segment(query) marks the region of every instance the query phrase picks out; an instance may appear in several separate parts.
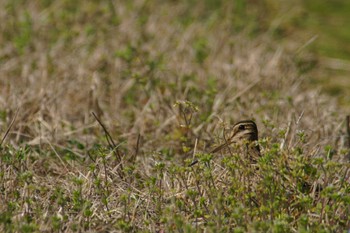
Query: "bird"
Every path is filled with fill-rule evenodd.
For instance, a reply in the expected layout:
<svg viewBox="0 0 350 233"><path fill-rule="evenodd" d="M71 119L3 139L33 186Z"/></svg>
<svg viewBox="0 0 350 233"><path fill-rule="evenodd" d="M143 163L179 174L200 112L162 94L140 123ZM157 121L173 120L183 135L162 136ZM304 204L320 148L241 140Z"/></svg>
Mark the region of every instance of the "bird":
<svg viewBox="0 0 350 233"><path fill-rule="evenodd" d="M252 120L244 120L238 122L232 127L232 131L230 132L230 136L226 139L224 143L210 151L211 154L218 152L232 144L236 144L240 149L243 149L244 154L249 156L248 160L249 164L253 166L255 171L260 173L257 171L264 172L254 165L257 165L258 158L262 156L258 142L258 129L256 123ZM323 189L322 185L317 183L311 182L302 178L297 178L297 183L299 183L301 192L306 193L310 192L314 188L316 197ZM286 174L282 174L279 170L273 169L276 175L280 177L284 180L288 179ZM292 174L292 169L289 164L285 164L284 167L288 172L290 174ZM199 162L198 158L190 164L189 167L193 166ZM262 180L263 176L255 174L257 178ZM258 201L253 198L252 201L258 205ZM288 187L284 187L284 183L281 184L287 191ZM299 186L296 183L293 187Z"/></svg>
<svg viewBox="0 0 350 233"><path fill-rule="evenodd" d="M231 134L230 135L226 140L226 142L217 147L213 149L210 153L215 153L230 145L234 143L239 145L243 145L246 149L252 163L256 163L257 158L261 156L260 148L257 142L258 140L258 129L256 123L252 120L244 120L236 123L232 128ZM195 160L188 166L191 167L199 162L198 160Z"/></svg>

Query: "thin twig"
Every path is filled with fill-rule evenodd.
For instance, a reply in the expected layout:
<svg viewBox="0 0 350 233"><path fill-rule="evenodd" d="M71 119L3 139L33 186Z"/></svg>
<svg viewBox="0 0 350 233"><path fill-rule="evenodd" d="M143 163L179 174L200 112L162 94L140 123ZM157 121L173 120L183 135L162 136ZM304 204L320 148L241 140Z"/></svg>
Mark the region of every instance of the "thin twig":
<svg viewBox="0 0 350 233"><path fill-rule="evenodd" d="M350 115L347 115L346 118L346 124L347 140L347 149L350 150ZM346 161L350 161L350 151L348 151L347 155L344 157L348 160Z"/></svg>
<svg viewBox="0 0 350 233"><path fill-rule="evenodd" d="M56 150L49 140L45 139L52 150L63 166L65 170L66 174L67 172L68 174L69 170L66 165L64 161L63 161L61 157Z"/></svg>
<svg viewBox="0 0 350 233"><path fill-rule="evenodd" d="M225 147L229 147L227 146L229 145L235 141L230 141L232 137L231 137L228 139L226 139L225 135L225 131L224 133L224 137L225 143L222 144L218 146L209 152L210 154L215 153L219 151ZM199 161L199 159L194 160L190 165L187 166L191 167L198 163ZM194 154L195 156L195 153Z"/></svg>
<svg viewBox="0 0 350 233"><path fill-rule="evenodd" d="M347 115L346 118L346 126L347 134L348 146L348 150L350 147L350 115Z"/></svg>
<svg viewBox="0 0 350 233"><path fill-rule="evenodd" d="M118 149L119 145L117 146L113 139L109 133L107 129L102 122L93 111L92 114L95 118L102 128L105 134L105 136L110 148L111 148L116 157L118 161L118 165L120 165L120 169L123 170L122 159L122 157ZM123 178L123 176L119 169L117 171L120 178Z"/></svg>
<svg viewBox="0 0 350 233"><path fill-rule="evenodd" d="M106 207L108 214L109 212L108 202L107 200L110 194L108 182L108 172L106 164L106 159L103 155L102 159L104 170L105 175L104 179L105 177L104 183L105 181L105 186L104 186L106 190L106 194L104 191L104 195L106 199L105 203L105 207Z"/></svg>
<svg viewBox="0 0 350 233"><path fill-rule="evenodd" d="M287 129L284 135L284 139L282 139L282 141L280 145L280 150L284 150L283 149L287 141L287 139L291 130L291 127L292 121L289 121L288 124Z"/></svg>
<svg viewBox="0 0 350 233"><path fill-rule="evenodd" d="M193 152L193 159L194 161L195 157L197 150L198 138L196 138Z"/></svg>
<svg viewBox="0 0 350 233"><path fill-rule="evenodd" d="M296 122L296 125L299 125L299 123L302 118L304 114L304 109L299 116Z"/></svg>
<svg viewBox="0 0 350 233"><path fill-rule="evenodd" d="M133 156L132 157L132 161L135 161L137 156L138 156L140 144L141 136L142 135L138 134L137 142L136 143L135 152Z"/></svg>
<svg viewBox="0 0 350 233"><path fill-rule="evenodd" d="M96 161L92 156L90 152L91 151L87 151L87 154L90 159L95 163L96 163Z"/></svg>
<svg viewBox="0 0 350 233"><path fill-rule="evenodd" d="M18 107L15 113L15 115L10 124L8 128L5 133L5 134L2 139L0 143L0 145L1 147L3 143L11 129L17 117L19 110L19 109Z"/></svg>

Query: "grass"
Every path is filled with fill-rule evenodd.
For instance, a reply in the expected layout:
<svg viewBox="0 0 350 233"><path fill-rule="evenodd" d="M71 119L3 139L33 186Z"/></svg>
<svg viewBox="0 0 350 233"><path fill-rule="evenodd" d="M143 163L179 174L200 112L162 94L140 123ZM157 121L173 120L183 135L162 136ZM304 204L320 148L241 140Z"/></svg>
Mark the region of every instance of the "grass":
<svg viewBox="0 0 350 233"><path fill-rule="evenodd" d="M345 117L335 99L311 88L308 80L317 62L297 51L292 51L275 36L282 31L271 24L278 13L278 4L271 1L238 1L234 3L223 1L120 1L40 1L30 2L17 0L4 2L0 16L5 24L1 24L0 74L4 78L0 80L0 123L3 136L14 117L15 122L1 146L0 159L0 230L6 232L120 232L202 232L339 232L349 230L349 185L347 132L344 122ZM262 155L256 166L250 165L245 151L234 146L215 154L208 153L210 149L221 143L233 123L245 119L254 119L259 127ZM195 156L200 161L195 167L187 167Z"/></svg>
<svg viewBox="0 0 350 233"><path fill-rule="evenodd" d="M287 47L293 50L299 49L300 43L309 49L300 51L301 53L310 52L317 55L316 57L309 54L301 59L309 61L317 60L316 67L310 75L310 83L313 88L319 88L326 94L336 97L341 106L349 111L349 104L350 97L348 94L349 84L348 79L350 67L349 63L350 55L350 49L348 42L350 39L350 32L349 28L344 26L349 24L348 12L350 12L350 4L346 1L341 0L331 1L314 1L294 2L286 6L283 15L278 17L277 16L276 37L286 41ZM291 46L291 41L295 41L299 42Z"/></svg>

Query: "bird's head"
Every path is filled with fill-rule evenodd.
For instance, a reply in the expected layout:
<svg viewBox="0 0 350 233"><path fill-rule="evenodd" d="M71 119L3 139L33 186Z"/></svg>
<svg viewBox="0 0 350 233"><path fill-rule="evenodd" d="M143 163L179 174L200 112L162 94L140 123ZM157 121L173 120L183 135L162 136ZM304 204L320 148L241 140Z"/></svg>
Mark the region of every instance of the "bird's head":
<svg viewBox="0 0 350 233"><path fill-rule="evenodd" d="M230 137L231 138L230 141L235 142L241 142L245 141L251 143L249 142L257 141L258 139L258 130L256 125L254 121L250 120L244 120L246 121L241 121L235 124L233 127L232 133Z"/></svg>
<svg viewBox="0 0 350 233"><path fill-rule="evenodd" d="M253 146L260 154L260 149L258 145L255 145L251 142L254 142L258 140L258 130L256 125L254 121L250 120L246 120L236 123L233 127L232 132L231 134L225 143L217 147L213 150L212 149L212 153L218 152L219 151L225 147L233 143L238 144L245 144L251 146Z"/></svg>

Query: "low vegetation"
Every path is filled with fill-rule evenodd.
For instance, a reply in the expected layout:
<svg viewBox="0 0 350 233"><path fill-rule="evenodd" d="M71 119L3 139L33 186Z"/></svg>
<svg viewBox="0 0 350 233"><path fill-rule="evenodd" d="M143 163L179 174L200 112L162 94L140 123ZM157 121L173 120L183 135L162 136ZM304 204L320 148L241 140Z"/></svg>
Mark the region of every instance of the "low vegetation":
<svg viewBox="0 0 350 233"><path fill-rule="evenodd" d="M2 46L0 50L0 120L2 137L0 157L0 230L6 232L230 232L342 232L350 228L349 141L344 115L334 99L324 95L309 86L310 75L318 60L308 53L306 46L295 41L287 46L275 38L286 28L274 25L278 7L271 1L236 1L232 3L224 1L53 1L46 0L29 1L5 1L1 14L0 39ZM258 125L262 157L253 166L243 151L235 145L213 154L208 152L225 141L225 136L234 122L252 118ZM199 163L189 168L192 159L198 159ZM269 13L265 9L276 9Z"/></svg>

